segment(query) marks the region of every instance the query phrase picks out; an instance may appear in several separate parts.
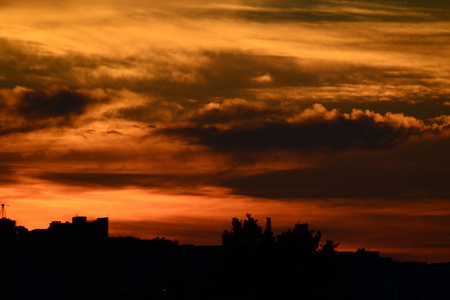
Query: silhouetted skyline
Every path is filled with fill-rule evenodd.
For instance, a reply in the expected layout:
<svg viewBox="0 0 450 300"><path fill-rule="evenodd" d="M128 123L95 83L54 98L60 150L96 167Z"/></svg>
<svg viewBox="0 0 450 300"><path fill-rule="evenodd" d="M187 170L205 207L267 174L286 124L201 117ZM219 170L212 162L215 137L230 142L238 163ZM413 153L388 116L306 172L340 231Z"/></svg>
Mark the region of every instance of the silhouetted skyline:
<svg viewBox="0 0 450 300"><path fill-rule="evenodd" d="M83 216L74 216L71 222L52 221L47 229L37 229L29 231L12 220L5 218L0 218L0 288L5 299L41 298L46 299L69 299L82 297L86 299L251 299L271 298L319 300L332 299L393 299L446 299L450 293L450 263L431 264L415 262L400 263L381 256L379 252L359 249L355 252L342 252L337 250L340 244L329 240L323 241L321 231L312 229L308 223L296 223L293 227L277 236L273 233L271 218L266 218L265 227L249 213L244 219L233 218L229 227L221 232L222 244L215 246L180 245L163 237L146 240L130 237L108 237L108 217L89 220Z"/></svg>

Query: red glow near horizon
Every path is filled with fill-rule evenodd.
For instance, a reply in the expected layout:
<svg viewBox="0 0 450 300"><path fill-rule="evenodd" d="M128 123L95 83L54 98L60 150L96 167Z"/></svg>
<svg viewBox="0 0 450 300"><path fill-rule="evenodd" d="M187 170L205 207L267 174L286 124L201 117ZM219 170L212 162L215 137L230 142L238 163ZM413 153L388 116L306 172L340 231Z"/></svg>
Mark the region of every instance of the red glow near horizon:
<svg viewBox="0 0 450 300"><path fill-rule="evenodd" d="M179 240L181 244L208 245L221 245L221 234L224 229L229 229L232 217L245 218L245 213L251 213L263 227L267 217L271 217L275 235L292 228L296 222L307 222L313 230L320 230L323 234L323 243L327 238L339 243L338 251L355 251L360 248L381 251L381 255L390 256L398 260L413 260L434 262L450 260L446 248L430 246L425 242L426 237L443 238L450 230L443 222L440 227L428 227L427 220L423 220L423 216L445 217L446 206L437 207L436 203L421 203L420 210L404 205L396 205L390 208L375 209L371 207L330 206L321 201L307 200L293 203L273 201L227 195L222 191L214 191L215 196L179 196L150 193L134 189L115 191L67 192L64 188L55 186L48 186L42 190L37 187L32 187L37 192L27 195L15 193L17 186L13 189L2 189L3 194L9 198L8 217L16 220L18 225L24 226L31 230L37 228L47 228L51 221L70 221L74 215L87 216L91 219L108 216L110 221L109 236L132 236L144 239L163 237L174 240ZM404 223L409 224L409 229L405 231Z"/></svg>

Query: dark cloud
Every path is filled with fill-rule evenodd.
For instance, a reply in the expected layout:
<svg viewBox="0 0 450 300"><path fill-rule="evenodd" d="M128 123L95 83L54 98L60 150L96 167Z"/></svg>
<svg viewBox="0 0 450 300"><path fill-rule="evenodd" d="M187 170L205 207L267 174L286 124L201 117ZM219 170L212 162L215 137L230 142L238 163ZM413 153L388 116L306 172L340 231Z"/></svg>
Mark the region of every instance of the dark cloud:
<svg viewBox="0 0 450 300"><path fill-rule="evenodd" d="M16 132L26 132L45 128L65 126L71 125L78 117L84 114L89 106L94 104L105 103L109 101L105 96L100 97L94 96L87 92L78 90L72 90L68 88L55 86L48 89L39 89L35 90L22 88L19 87L12 90L6 90L0 91L0 113L10 119L0 123L0 134L8 134Z"/></svg>
<svg viewBox="0 0 450 300"><path fill-rule="evenodd" d="M385 5L401 7L407 7L411 5L420 5L423 7L433 7L450 6L447 0L430 0L425 2L421 0L375 0L353 1L341 1L319 0L243 0L243 2L251 6L271 7L290 8L306 8L310 7L327 5L328 6L334 6L347 5L351 4L357 6Z"/></svg>
<svg viewBox="0 0 450 300"><path fill-rule="evenodd" d="M437 17L430 14L425 17L416 15L405 15L400 12L397 14L388 15L382 12L363 13L353 12L343 12L331 11L309 10L296 11L294 10L287 9L282 11L262 10L245 10L237 11L228 14L232 17L254 22L268 22L272 23L289 22L305 22L312 23L316 22L320 23L327 22L349 22L374 22L378 21L387 22L399 22L436 21ZM196 13L201 16L224 15L224 11L215 11L207 10L202 14Z"/></svg>
<svg viewBox="0 0 450 300"><path fill-rule="evenodd" d="M221 183L233 190L235 194L272 199L321 199L328 198L367 199L394 199L398 200L429 199L448 199L450 193L445 175L441 170L427 170L411 167L406 167L401 170L394 170L387 168L378 168L370 164L362 164L360 165L336 165L316 167L304 169L268 172L268 173L234 178Z"/></svg>
<svg viewBox="0 0 450 300"><path fill-rule="evenodd" d="M232 189L234 193L263 198L276 199L372 199L378 201L382 199L391 199L397 202L414 202L420 199L438 199L445 200L449 199L450 191L448 183L448 165L450 165L450 158L447 154L450 150L450 138L443 138L410 142L400 148L383 152L352 152L331 156L319 156L307 167L296 169L276 171L270 171L252 175L238 176L223 180L220 184ZM375 206L385 205L376 201ZM351 201L351 205L357 205L355 201Z"/></svg>
<svg viewBox="0 0 450 300"><path fill-rule="evenodd" d="M203 143L223 155L231 158L231 162L237 161L240 165L267 164L271 167L249 173L239 169L233 162L225 170L217 171L221 166L201 172L187 169L181 174L177 171L170 171L174 157L167 158L167 172L129 173L112 170L103 172L81 171L74 172L52 171L28 174L29 176L63 185L97 189L119 189L129 187L164 190L168 194L202 194L202 187L217 187L229 189L232 194L271 199L394 199L398 201L414 201L418 199L447 199L450 195L447 176L450 159L450 141L448 137L430 132L421 137L423 129L413 126L396 127L388 122L376 122L366 114L354 120L348 119L337 113L337 121L321 119L310 110L310 119L302 122L298 121L291 129L287 128L288 123L277 122L273 127L266 126L247 130L244 123L231 131L243 130L247 135L230 135L230 130L204 129L209 134L216 134L213 140L197 134L199 126L195 129L197 143ZM67 163L87 163L95 161L101 164L124 163L132 158L121 152L92 150L78 153L73 151L57 156L39 152L22 156L14 153L2 153L0 157L4 163L12 162L31 163L37 162L54 164L59 161ZM277 170L277 154L292 164L296 160L302 162L303 167ZM199 153L185 152L181 148L175 156L186 155L176 163L181 165ZM162 133L184 138L189 129L184 128L180 131L157 129ZM293 136L301 141L286 141ZM253 137L248 133L264 135L259 137ZM338 133L347 137L332 137Z"/></svg>
<svg viewBox="0 0 450 300"><path fill-rule="evenodd" d="M8 162L7 160L0 155L0 161L2 161L2 164L0 164L0 186L3 185L7 185L15 183L17 183L20 181L17 176L16 171L16 169L7 164Z"/></svg>
<svg viewBox="0 0 450 300"><path fill-rule="evenodd" d="M250 124L258 124L267 120L276 121L276 120L281 121L297 112L301 111L299 105L287 104L280 106L279 103L273 104L266 102L258 102L256 101L250 102L243 99L227 99L219 103L211 102L198 112L194 113L192 117L189 118L190 121L202 127L205 125L210 126L220 124L231 124L235 123L240 124L245 124L248 126L253 126Z"/></svg>
<svg viewBox="0 0 450 300"><path fill-rule="evenodd" d="M142 92L147 92L172 101L183 101L187 99L195 99L201 101L207 101L212 98L217 97L231 98L244 96L248 94L248 89L257 89L264 87L309 86L316 86L321 84L321 76L316 68L327 69L326 65L318 66L317 62L303 62L291 57L252 54L236 50L234 51L205 51L198 53L192 53L192 59L202 58L206 62L195 66L171 64L162 64L158 66L158 77L154 79L134 79L131 83L125 79L110 83ZM190 81L180 81L173 77L174 70L179 73L195 79ZM258 82L257 78L265 75L269 74L273 80ZM151 74L155 72L153 66L149 66L148 73Z"/></svg>
<svg viewBox="0 0 450 300"><path fill-rule="evenodd" d="M428 8L448 8L450 7L450 3L448 1L444 0L429 0L425 1L419 0L398 0L394 1L390 0L367 0L367 2L371 3L392 4L396 4L401 6L405 6L408 5L421 7Z"/></svg>
<svg viewBox="0 0 450 300"><path fill-rule="evenodd" d="M408 102L398 98L390 101L364 101L364 96L359 99L355 99L343 101L323 101L322 103L327 107L331 109L338 109L343 112L350 113L356 107L362 110L371 110L384 115L389 112L398 114L402 114L414 117L428 122L433 118L442 115L450 115L450 105L444 105L445 102L450 101L450 97L441 97L430 101L430 97L416 95L414 102Z"/></svg>
<svg viewBox="0 0 450 300"><path fill-rule="evenodd" d="M394 115L388 114L384 117L370 112L355 111L350 115L343 114L336 111L327 111L322 105L315 105L313 109L308 109L299 115L287 120L280 120L259 122L251 122L251 126L239 126L222 129L217 126L206 123L200 125L198 120L210 120L201 113L195 125L158 129L159 133L169 136L175 136L185 140L192 144L204 145L218 152L226 153L235 152L263 152L269 150L282 150L308 152L313 151L329 151L334 152L355 149L371 149L378 150L392 148L405 141L412 136L420 136L425 129L420 121L400 115ZM253 114L249 112L249 117Z"/></svg>
<svg viewBox="0 0 450 300"><path fill-rule="evenodd" d="M293 87L313 87L358 84L369 84L373 82L388 82L398 84L406 84L411 82L423 84L430 84L421 79L429 79L433 75L417 70L408 68L375 66L368 64L351 63L320 59L301 59L293 57L254 54L237 51L229 51L215 52L207 51L201 54L208 60L197 71L205 91L211 96L234 97L242 95L242 90L246 89ZM257 79L267 74L271 79L263 82ZM217 93L212 95L211 90Z"/></svg>
<svg viewBox="0 0 450 300"><path fill-rule="evenodd" d="M71 85L76 84L77 80L74 76L73 67L77 60L73 56L73 60L66 57L55 56L48 52L41 49L43 45L33 42L24 42L10 39L0 38L0 52L3 54L0 58L0 88L13 88L18 85L25 86L29 88L41 88L47 86L60 84Z"/></svg>
<svg viewBox="0 0 450 300"><path fill-rule="evenodd" d="M327 22L375 22L379 21L384 22L430 22L438 20L445 20L448 16L448 12L437 10L440 8L448 8L450 4L437 0L424 3L420 0L406 1L375 0L363 1L305 1L291 0L277 1L249 1L243 1L244 6L236 7L231 6L201 7L197 7L190 9L183 9L183 12L197 18L235 18L255 22L275 23L286 22L307 22L311 23L318 22L322 23Z"/></svg>
<svg viewBox="0 0 450 300"><path fill-rule="evenodd" d="M48 92L49 91L38 90L28 91L24 92L17 105L15 112L24 118L37 120L55 118L69 118L73 116L80 115L84 112L86 108L92 101L88 96L66 89L57 89L59 90Z"/></svg>
<svg viewBox="0 0 450 300"><path fill-rule="evenodd" d="M202 194L197 188L213 183L214 174L189 174L185 175L173 174L152 174L120 173L87 173L83 172L77 173L47 172L35 176L37 178L65 185L72 186L88 187L95 188L116 189L128 187L152 188L163 189L169 193L178 194L181 190L184 195L195 194Z"/></svg>

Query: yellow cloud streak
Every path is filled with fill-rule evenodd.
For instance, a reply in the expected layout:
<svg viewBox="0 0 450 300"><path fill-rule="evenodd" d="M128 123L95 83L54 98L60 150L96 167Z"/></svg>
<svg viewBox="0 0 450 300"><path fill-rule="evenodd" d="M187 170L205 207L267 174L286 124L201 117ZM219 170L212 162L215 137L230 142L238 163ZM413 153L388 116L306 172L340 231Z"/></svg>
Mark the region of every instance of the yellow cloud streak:
<svg viewBox="0 0 450 300"><path fill-rule="evenodd" d="M182 15L182 10L168 15L158 11L144 10L140 15L129 9L124 11L116 7L103 7L95 6L89 9L81 8L65 10L45 10L7 9L0 13L0 26L3 27L2 36L7 38L39 43L43 50L58 54L72 52L93 55L102 55L116 57L124 57L136 55L145 57L145 53L150 49L161 49L173 51L197 51L203 49L219 50L224 49L235 49L243 51L254 51L265 54L290 56L308 59L324 59L390 66L395 65L412 67L429 68L439 64L447 69L446 54L448 50L449 22L415 24L402 22L398 23L364 22L364 27L352 22L347 23L325 22L316 24L301 22L265 23L228 19L204 19L192 20ZM437 45L421 43L421 38L433 41ZM415 42L410 36L415 35Z"/></svg>

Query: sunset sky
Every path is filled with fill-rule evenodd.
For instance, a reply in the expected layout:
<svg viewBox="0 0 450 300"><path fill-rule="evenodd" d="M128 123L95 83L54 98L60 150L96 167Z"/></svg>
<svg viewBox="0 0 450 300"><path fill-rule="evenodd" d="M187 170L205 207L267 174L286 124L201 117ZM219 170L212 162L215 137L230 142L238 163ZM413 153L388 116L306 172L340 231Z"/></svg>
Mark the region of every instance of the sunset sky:
<svg viewBox="0 0 450 300"><path fill-rule="evenodd" d="M88 1L48 0L0 0L0 203L7 203L7 216L30 229L47 227L51 220L67 221L77 214L93 218L109 216L111 236L129 235L145 238L160 236L180 240L181 244L220 245L222 229L229 229L233 217L243 218L250 212L263 226L267 217L271 217L275 233L281 233L301 221L322 232L324 238L341 243L338 249L352 251L363 247L400 260L450 261L450 2L446 0L382 0L352 1L328 0L171 0Z"/></svg>

